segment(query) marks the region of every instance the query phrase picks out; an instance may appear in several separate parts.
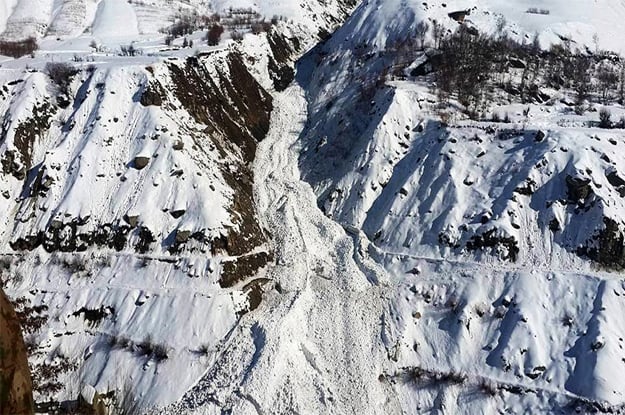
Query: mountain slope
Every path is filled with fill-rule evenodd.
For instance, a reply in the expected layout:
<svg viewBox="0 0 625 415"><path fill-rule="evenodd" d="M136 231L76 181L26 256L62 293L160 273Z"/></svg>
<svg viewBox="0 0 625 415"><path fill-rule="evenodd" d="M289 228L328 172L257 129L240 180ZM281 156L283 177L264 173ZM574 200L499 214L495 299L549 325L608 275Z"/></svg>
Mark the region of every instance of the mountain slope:
<svg viewBox="0 0 625 415"><path fill-rule="evenodd" d="M619 49L618 38L603 35L619 26L601 25L625 11L619 1L601 7L588 4L590 19L580 22L580 11L557 1L540 4L551 13L539 15L525 13L532 5L521 2L442 3L365 1L330 41L318 47L300 63L300 81L307 92L309 118L302 134L301 172L317 193L319 206L329 216L372 242L368 253L387 269L393 305L383 315L389 359L384 375L395 388L404 413L439 411L458 413L496 413L503 410L568 413L579 405L617 411L625 401L617 374L623 364L621 325L612 318L622 312L623 201L619 183L625 169L621 156L622 130L599 130L596 111L572 115L570 92L541 87L550 100L521 102L520 98L495 91L484 117L471 120L463 111L463 105L452 97L448 107L442 106L433 75L414 75L413 70L431 59L435 52L405 52L419 47L414 35L419 22L438 23L449 33L462 25L470 30L530 43L536 30L543 47L566 36L584 53L594 52L591 35L599 32L599 48ZM507 123L483 118L496 112L510 116ZM605 105L615 114L622 113L620 103ZM430 30L425 41L431 44L437 41ZM604 65L604 57L596 56L597 66Z"/></svg>
<svg viewBox="0 0 625 415"><path fill-rule="evenodd" d="M623 313L625 253L623 127L622 91L617 86L624 62L614 52L621 48L616 32L625 8L619 0L602 3L549 1L539 7L524 1L363 1L348 19L353 2L231 2L123 3L133 23L117 32L117 1L86 2L84 11L71 1L32 3L22 0L6 16L5 39L37 34L42 49L31 56L2 62L1 204L7 215L0 230L2 282L23 316L40 410L75 403L78 395L104 395L110 402L127 398L151 413L522 413L623 412L625 390L619 377L623 369ZM253 7L260 15L286 14L261 31L246 26L241 40L235 26L218 45L207 46L201 30L171 43L157 31L179 12L225 12L230 7ZM70 74L58 77L49 62L75 62ZM460 69L445 79L449 55ZM320 39L325 39L300 59L293 73L293 60ZM492 72L472 72L475 58ZM485 89L460 91L453 82ZM607 73L612 83L602 90L601 77ZM430 27L420 40L418 34L423 21Z"/></svg>
<svg viewBox="0 0 625 415"><path fill-rule="evenodd" d="M330 31L343 20L347 12L356 4L352 1L341 1L319 2L315 0L298 3L269 0L258 1L248 0L179 0L173 1L165 0L128 2L120 0L11 0L0 8L0 32L2 38L10 40L20 40L29 36L70 38L79 37L83 34L100 39L133 37L135 41L139 35L152 37L173 23L175 19L187 15L209 16L214 13L226 14L230 10L252 10L269 19L275 16L282 16L293 20L294 25L300 28L326 32Z"/></svg>
<svg viewBox="0 0 625 415"><path fill-rule="evenodd" d="M294 57L317 36L319 28L316 23L304 32L305 26L278 20L260 34L246 33L238 43L225 38L217 46L207 46L200 31L189 36L199 42L194 50L165 46L165 34L157 34L158 41L144 39L134 46L141 51L157 48L160 52L121 56L123 51L97 51L87 45L92 37L67 32L60 48L51 37L41 39L42 49L33 56L5 60L0 77L2 125L0 145L2 208L7 212L2 223L2 282L24 318L38 410L72 409L84 391L95 391L113 404L129 393L138 408L161 407L177 400L211 367L242 317L258 306L266 283L263 269L273 261L273 250L253 200L253 165L257 145L267 133L273 105L272 92L288 83ZM115 45L129 40L128 33L117 39L114 4L101 4L100 13L114 12L111 19L99 19L103 44ZM325 11L339 22L349 6L335 2ZM60 31L65 18L62 9L52 22ZM169 24L162 16L152 16L153 21ZM26 10L25 2L15 9Z"/></svg>

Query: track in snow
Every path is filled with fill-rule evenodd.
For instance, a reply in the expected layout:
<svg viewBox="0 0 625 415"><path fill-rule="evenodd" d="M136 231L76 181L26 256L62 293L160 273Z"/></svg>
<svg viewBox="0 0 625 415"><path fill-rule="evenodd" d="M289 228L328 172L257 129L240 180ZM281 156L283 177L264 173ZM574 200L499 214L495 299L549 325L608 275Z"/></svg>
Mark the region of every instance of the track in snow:
<svg viewBox="0 0 625 415"><path fill-rule="evenodd" d="M354 242L341 226L325 216L318 208L312 188L300 179L298 166L300 129L306 119L306 103L301 87L295 85L276 97L271 129L266 139L259 145L255 167L255 186L256 202L265 227L271 231L276 245L277 265L267 272L276 285L276 290L267 293L261 307L243 319L237 331L224 346L224 352L214 366L184 398L169 410L204 413L211 407L216 414L222 409L230 409L236 414L322 413L399 413L399 405L386 400L393 395L388 385L378 380L386 360L386 351L382 341L382 313L384 286L370 282L379 279L374 275L365 275L367 260L354 254Z"/></svg>

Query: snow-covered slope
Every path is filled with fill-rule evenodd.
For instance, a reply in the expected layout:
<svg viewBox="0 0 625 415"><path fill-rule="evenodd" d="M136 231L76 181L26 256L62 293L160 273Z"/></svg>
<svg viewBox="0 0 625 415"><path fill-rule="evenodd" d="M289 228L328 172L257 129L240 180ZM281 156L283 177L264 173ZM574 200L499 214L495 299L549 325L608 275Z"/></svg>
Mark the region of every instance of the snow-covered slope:
<svg viewBox="0 0 625 415"><path fill-rule="evenodd" d="M252 202L250 162L253 157L256 137L261 138L271 109L271 98L253 78L237 52L226 50L201 59L171 61L146 67L128 66L79 72L69 86L70 106L60 103L63 96L42 72L9 73L4 83L2 165L3 252L8 253L4 278L14 296L23 298L33 307L46 306L44 328L34 328L30 340L36 347L37 364L57 358L70 365L62 392L70 399L76 397L82 381L104 390L119 376L118 366L137 382L135 391L144 403L165 404L180 396L203 370L200 366L174 381L173 372L208 356L253 302L247 299L256 285L233 287L265 265L270 255L264 232L260 228ZM155 358L151 347L160 344L166 357ZM184 338L203 333L194 347ZM154 365L154 372L146 378L142 364ZM60 370L50 382L62 382L64 371ZM138 349L145 356L143 364L135 359ZM39 397L55 395L44 388ZM241 107L253 104L254 113ZM206 350L201 356L195 352L203 346ZM233 82L247 86L242 91ZM195 98L191 91L203 91Z"/></svg>
<svg viewBox="0 0 625 415"><path fill-rule="evenodd" d="M389 0L363 1L340 29L327 38L356 4L350 1L154 1L148 2L19 0L0 10L5 40L37 35L42 49L33 56L3 62L0 74L1 147L0 208L6 212L0 227L2 281L24 321L34 369L37 401L71 402L94 393L132 399L144 410L168 414L351 413L382 414L455 413L573 413L623 411L623 303L625 158L622 128L598 129L600 109L611 109L615 122L625 111L619 102L575 102L570 85L540 85L532 99L521 98L514 86L533 59L529 55L502 70L502 81L481 113L507 115L506 120L470 117L459 97L444 97L431 70L438 52L433 47L421 51L415 38L419 22L440 23L443 36L463 25L472 36L482 33L531 45L536 35L543 49L564 42L567 50L588 54L596 67L621 64L617 57L599 49L621 50L620 26L625 7L621 1L445 1ZM166 45L161 29L183 14L228 13L229 8L251 8L262 16L285 15L264 32L207 47L203 31L188 35L195 47L183 49L181 37ZM71 76L55 78L46 62L70 62L79 70ZM299 61L293 85L292 61L321 38L326 39ZM137 57L119 47L136 40ZM441 42L429 30L424 42L432 47ZM536 48L535 56L553 56Z"/></svg>
<svg viewBox="0 0 625 415"><path fill-rule="evenodd" d="M309 9L299 9L294 23L281 20L260 34L246 34L240 42L223 41L217 46L198 45L195 49L180 49L181 38L171 47L164 45L164 33L144 38L137 46L145 55L120 56L105 46L129 42L147 20L153 26L171 23L163 13L149 18L140 4L104 0L98 3L79 2L86 7L86 22L93 16L93 32L83 36L65 10L71 2L47 2L29 14L39 4L20 2L12 10L4 37L18 40L34 27L42 28L37 35L46 35L36 56L4 61L0 75L1 153L1 209L2 282L17 305L23 319L33 367L35 397L40 410L53 409L62 401L71 406L86 389L118 399L131 396L138 407L164 406L180 399L214 364L241 318L259 305L266 281L264 268L273 261L273 249L253 199L253 165L256 147L268 131L274 91L288 84L294 57L316 39L321 28L328 30L349 11L349 5L331 1L323 11L332 18L316 24ZM120 28L119 19L134 16L138 23ZM98 52L88 44L95 36L104 46ZM188 37L201 43L204 33L196 32ZM196 11L203 4L183 4ZM68 37L58 43L54 36Z"/></svg>
<svg viewBox="0 0 625 415"><path fill-rule="evenodd" d="M195 14L207 16L216 13L225 13L231 9L253 10L270 20L274 16L283 16L290 19L298 26L307 28L315 33L319 30L330 31L344 18L346 14L355 4L354 0L322 2L315 0L309 0L302 2L290 2L275 0L162 0L129 2L124 0L11 0L0 5L0 33L2 38L12 40L20 40L30 36L71 38L83 34L101 39L130 37L136 40L138 35L155 35L174 22L179 16Z"/></svg>
<svg viewBox="0 0 625 415"><path fill-rule="evenodd" d="M603 48L617 52L624 52L625 44L620 36L623 19L625 15L625 7L620 0L547 0L543 1L525 0L508 1L504 0L458 0L425 2L416 0L367 0L362 3L348 23L341 30L342 34L336 38L346 37L357 43L375 44L379 46L388 45L394 40L405 37L409 33L414 33L414 29L420 21L436 20L447 28L454 29L458 24L456 20L450 18L449 13L466 12L465 23L478 27L481 32L494 33L502 29L514 38L531 42L537 34L543 46L561 42L563 38L572 40L581 48L587 47L594 50L597 42Z"/></svg>
<svg viewBox="0 0 625 415"><path fill-rule="evenodd" d="M456 30L459 18L471 30L497 36L499 31L518 41L530 44L537 31L543 48L568 37L579 50L595 52L596 48L620 51L619 17L625 10L623 3L565 2L431 2L387 0L363 2L346 24L326 43L320 46L300 63L299 80L307 92L309 117L303 132L300 171L317 192L320 209L347 228L372 242L367 253L386 269L391 300L388 312L382 313L383 335L389 358L382 377L395 389L403 413L521 413L620 410L625 401L619 374L623 364L622 327L614 318L622 313L623 217L624 208L619 178L624 176L623 129L598 130L598 111L574 115L566 91L548 90L549 102L515 102L513 97L497 101L483 112L508 114L510 123L468 120L459 110L461 105L453 101L442 124L439 97L432 77L410 77L396 68L413 68L427 60L426 55L415 54L416 63L402 61L406 43L421 21L440 23L447 30ZM549 14L526 13L531 6L550 10ZM620 103L606 106L615 114L623 113ZM435 42L430 31L425 42Z"/></svg>

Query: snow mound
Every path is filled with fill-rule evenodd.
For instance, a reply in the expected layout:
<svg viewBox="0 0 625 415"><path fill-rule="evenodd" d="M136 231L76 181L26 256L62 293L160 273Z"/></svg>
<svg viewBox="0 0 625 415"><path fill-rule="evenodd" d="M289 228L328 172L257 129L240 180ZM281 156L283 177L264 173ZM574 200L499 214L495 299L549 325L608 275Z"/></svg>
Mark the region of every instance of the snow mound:
<svg viewBox="0 0 625 415"><path fill-rule="evenodd" d="M98 5L95 17L92 26L93 35L100 38L121 37L128 37L135 36L139 33L137 19L134 8L127 1L121 0L102 0Z"/></svg>

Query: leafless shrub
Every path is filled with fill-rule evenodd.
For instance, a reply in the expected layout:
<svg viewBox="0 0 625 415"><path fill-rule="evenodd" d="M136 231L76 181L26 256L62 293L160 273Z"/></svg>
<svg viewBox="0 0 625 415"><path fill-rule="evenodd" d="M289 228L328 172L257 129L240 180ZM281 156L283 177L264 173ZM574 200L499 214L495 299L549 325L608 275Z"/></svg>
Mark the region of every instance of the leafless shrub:
<svg viewBox="0 0 625 415"><path fill-rule="evenodd" d="M550 10L548 9L540 9L535 7L531 7L526 10L526 13L531 14L548 15L550 14Z"/></svg>
<svg viewBox="0 0 625 415"><path fill-rule="evenodd" d="M155 344L153 348L151 357L157 362L160 362L165 360L168 359L169 355L169 351L168 347L163 344Z"/></svg>
<svg viewBox="0 0 625 415"><path fill-rule="evenodd" d="M68 63L60 62L48 62L45 67L45 71L54 83L60 87L64 92L68 87L72 78L80 71L72 65Z"/></svg>
<svg viewBox="0 0 625 415"><path fill-rule="evenodd" d="M131 57L142 54L141 50L135 48L135 47L132 43L128 45L120 45L120 54L123 56L131 56Z"/></svg>
<svg viewBox="0 0 625 415"><path fill-rule="evenodd" d="M109 340L109 345L114 349L128 349L132 347L132 342L128 337L122 336L111 336Z"/></svg>
<svg viewBox="0 0 625 415"><path fill-rule="evenodd" d="M478 384L478 388L486 395L491 396L496 396L499 390L497 385L492 381L490 379L482 378Z"/></svg>
<svg viewBox="0 0 625 415"><path fill-rule="evenodd" d="M599 127L607 129L612 128L613 125L611 119L612 114L611 113L608 109L604 108L602 108L599 113Z"/></svg>
<svg viewBox="0 0 625 415"><path fill-rule="evenodd" d="M209 28L206 38L207 41L209 46L215 46L219 44L222 35L224 31L224 27L216 23Z"/></svg>
<svg viewBox="0 0 625 415"><path fill-rule="evenodd" d="M169 358L169 350L167 346L163 344L156 343L155 344L150 335L148 335L143 342L135 345L134 349L142 356L146 356L151 359L159 363Z"/></svg>
<svg viewBox="0 0 625 415"><path fill-rule="evenodd" d="M199 346L197 350L193 351L197 354L201 356L206 356L210 354L211 353L211 349L209 345L207 344L203 344Z"/></svg>
<svg viewBox="0 0 625 415"><path fill-rule="evenodd" d="M128 379L123 384L122 388L116 391L111 415L136 415L140 414L140 406L132 385Z"/></svg>
<svg viewBox="0 0 625 415"><path fill-rule="evenodd" d="M245 35L241 32L236 30L232 30L234 31L231 31L231 39L238 42L243 40L244 36Z"/></svg>

